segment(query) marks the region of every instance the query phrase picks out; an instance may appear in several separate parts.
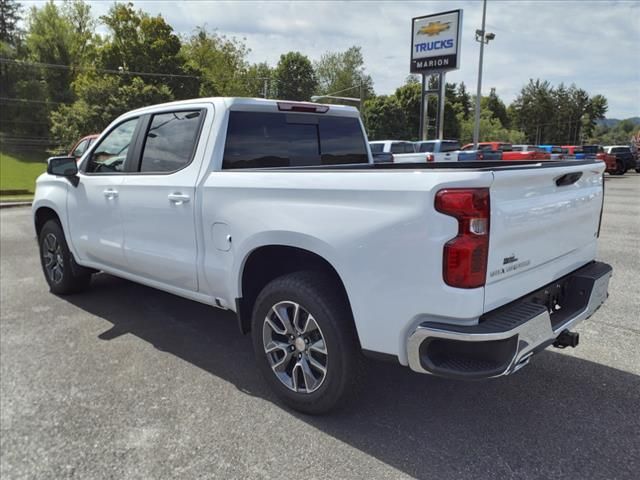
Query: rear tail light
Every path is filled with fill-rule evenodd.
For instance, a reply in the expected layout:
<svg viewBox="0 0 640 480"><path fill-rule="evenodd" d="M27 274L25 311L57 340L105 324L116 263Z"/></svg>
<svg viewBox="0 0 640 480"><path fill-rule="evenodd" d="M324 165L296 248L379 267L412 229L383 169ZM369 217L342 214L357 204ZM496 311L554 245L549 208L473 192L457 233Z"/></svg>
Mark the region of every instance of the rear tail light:
<svg viewBox="0 0 640 480"><path fill-rule="evenodd" d="M476 288L485 285L487 269L490 219L490 203L489 188L458 188L440 190L435 196L435 207L437 211L458 219L458 235L446 243L443 252L443 277L446 284L458 288Z"/></svg>
<svg viewBox="0 0 640 480"><path fill-rule="evenodd" d="M434 162L435 160L435 156L431 153L427 153L426 156L426 162Z"/></svg>
<svg viewBox="0 0 640 480"><path fill-rule="evenodd" d="M325 113L331 108L327 105L316 104L304 102L299 103L285 102L277 102L278 109L281 111L291 111L295 112L316 113Z"/></svg>

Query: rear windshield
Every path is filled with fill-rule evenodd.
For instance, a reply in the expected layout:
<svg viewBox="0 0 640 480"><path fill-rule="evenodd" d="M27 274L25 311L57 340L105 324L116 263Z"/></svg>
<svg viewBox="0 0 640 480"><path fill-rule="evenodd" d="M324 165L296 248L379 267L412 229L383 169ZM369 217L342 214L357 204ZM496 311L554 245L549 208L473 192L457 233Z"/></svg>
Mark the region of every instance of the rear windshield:
<svg viewBox="0 0 640 480"><path fill-rule="evenodd" d="M441 152L450 152L460 150L460 145L458 142L450 141L443 141L441 144Z"/></svg>
<svg viewBox="0 0 640 480"><path fill-rule="evenodd" d="M222 169L265 168L368 163L368 156L362 130L358 118L327 116L312 114L232 111L230 114Z"/></svg>
<svg viewBox="0 0 640 480"><path fill-rule="evenodd" d="M383 153L384 145L385 144L379 143L371 143L370 146L371 152L374 153Z"/></svg>
<svg viewBox="0 0 640 480"><path fill-rule="evenodd" d="M512 146L511 144L507 144L503 143L499 145L499 149L505 152L513 151L512 150Z"/></svg>
<svg viewBox="0 0 640 480"><path fill-rule="evenodd" d="M434 150L434 143L430 142L431 143L420 143L419 146L419 152L433 152Z"/></svg>
<svg viewBox="0 0 640 480"><path fill-rule="evenodd" d="M615 147L613 148L612 149L612 153L624 153L631 152L631 151L630 147Z"/></svg>

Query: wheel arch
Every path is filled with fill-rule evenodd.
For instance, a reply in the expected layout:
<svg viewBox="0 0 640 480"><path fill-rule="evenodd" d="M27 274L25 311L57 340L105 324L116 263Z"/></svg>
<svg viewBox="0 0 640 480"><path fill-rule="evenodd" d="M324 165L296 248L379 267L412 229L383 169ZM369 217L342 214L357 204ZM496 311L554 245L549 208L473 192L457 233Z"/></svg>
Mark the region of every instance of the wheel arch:
<svg viewBox="0 0 640 480"><path fill-rule="evenodd" d="M64 232L64 226L61 218L59 214L54 209L49 206L44 205L38 207L34 212L34 224L36 235L40 236L39 235L43 227L47 221L52 220L56 220L60 224Z"/></svg>
<svg viewBox="0 0 640 480"><path fill-rule="evenodd" d="M271 244L257 247L250 251L243 261L239 276L239 295L236 299L236 309L240 330L244 333L250 332L251 318L256 298L267 283L280 276L295 272L308 270L322 272L332 278L336 286L342 295L351 314L349 319L357 332L353 318L353 312L344 281L332 263L323 256L310 250L297 246L278 244Z"/></svg>

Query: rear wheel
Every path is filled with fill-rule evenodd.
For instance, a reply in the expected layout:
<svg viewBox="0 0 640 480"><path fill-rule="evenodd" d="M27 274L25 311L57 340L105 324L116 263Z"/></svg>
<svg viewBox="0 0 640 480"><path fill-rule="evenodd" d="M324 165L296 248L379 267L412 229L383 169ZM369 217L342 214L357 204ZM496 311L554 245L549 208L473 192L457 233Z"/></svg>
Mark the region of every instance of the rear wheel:
<svg viewBox="0 0 640 480"><path fill-rule="evenodd" d="M623 174L627 171L626 170L624 163L620 160L616 160L616 169L615 174L618 175L625 175Z"/></svg>
<svg viewBox="0 0 640 480"><path fill-rule="evenodd" d="M254 349L260 370L271 388L282 401L293 409L310 414L320 414L334 408L344 402L355 387L361 360L358 343L347 301L330 278L318 272L297 272L276 279L269 283L258 296L252 318L252 336Z"/></svg>
<svg viewBox="0 0 640 480"><path fill-rule="evenodd" d="M69 249L61 225L55 220L48 220L42 228L39 235L39 241L41 262L45 278L52 293L64 295L80 291L89 285L91 277L90 271L76 264Z"/></svg>

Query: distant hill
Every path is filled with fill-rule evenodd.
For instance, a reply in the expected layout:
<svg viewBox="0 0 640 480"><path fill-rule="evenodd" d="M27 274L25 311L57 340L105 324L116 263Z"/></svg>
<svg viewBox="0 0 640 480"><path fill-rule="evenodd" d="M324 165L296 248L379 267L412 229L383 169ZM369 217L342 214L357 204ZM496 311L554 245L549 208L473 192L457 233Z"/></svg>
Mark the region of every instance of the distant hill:
<svg viewBox="0 0 640 480"><path fill-rule="evenodd" d="M617 124L621 121L620 119L610 118L604 118L606 119L598 120L596 121L597 125L604 125L611 128ZM630 120L632 121L634 125L640 125L640 117L631 117L625 120Z"/></svg>

